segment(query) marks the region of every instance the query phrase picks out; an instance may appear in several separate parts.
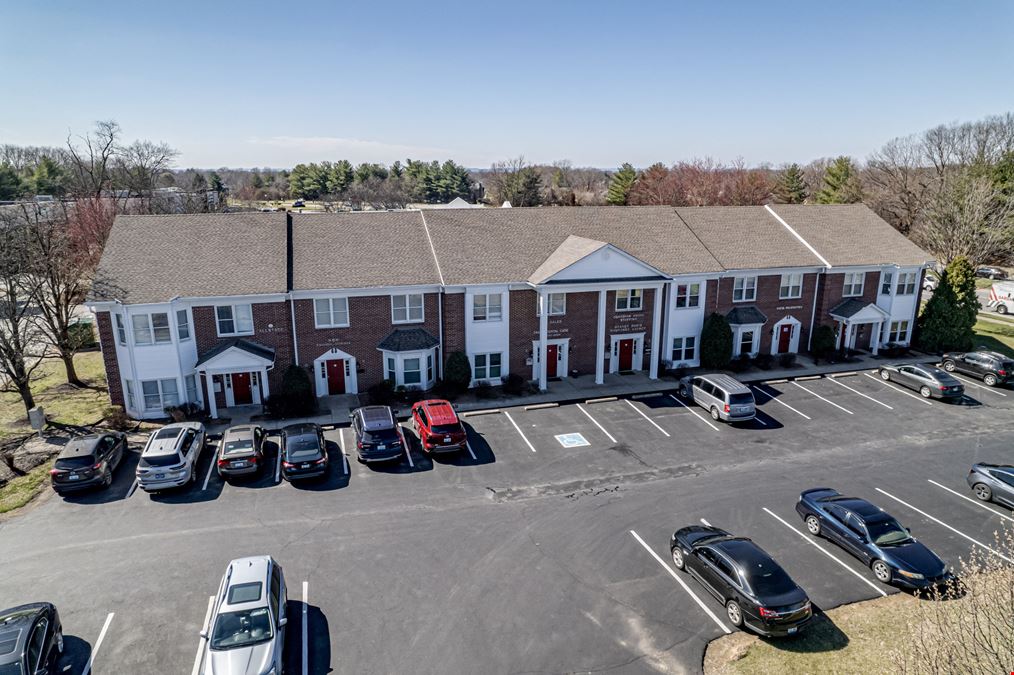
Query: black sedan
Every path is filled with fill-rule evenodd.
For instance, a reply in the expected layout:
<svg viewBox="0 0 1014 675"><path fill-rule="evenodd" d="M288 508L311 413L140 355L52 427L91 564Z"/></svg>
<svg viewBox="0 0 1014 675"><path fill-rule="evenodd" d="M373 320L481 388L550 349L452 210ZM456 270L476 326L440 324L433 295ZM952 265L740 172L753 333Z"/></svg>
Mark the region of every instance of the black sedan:
<svg viewBox="0 0 1014 675"><path fill-rule="evenodd" d="M127 450L126 435L117 431L103 434L92 434L71 439L60 452L50 472L52 488L59 494L63 494L87 489L108 487L113 482L113 473L121 463Z"/></svg>
<svg viewBox="0 0 1014 675"><path fill-rule="evenodd" d="M282 476L289 481L323 476L328 470L329 462L326 445L321 428L315 423L289 425L281 430L281 458Z"/></svg>
<svg viewBox="0 0 1014 675"><path fill-rule="evenodd" d="M62 626L57 608L49 602L38 602L19 606L0 612L0 673L7 675L43 674L56 675L58 659L64 648Z"/></svg>
<svg viewBox="0 0 1014 675"><path fill-rule="evenodd" d="M919 392L922 397L954 400L964 397L964 385L957 379L943 370L934 366L918 364L908 365L889 365L881 366L879 370L880 377L886 382L893 382Z"/></svg>
<svg viewBox="0 0 1014 675"><path fill-rule="evenodd" d="M734 536L716 527L694 525L677 530L670 539L670 548L674 565L679 569L688 571L717 599L724 604L730 623L739 628L746 626L763 636L783 636L795 634L813 618L811 604L806 594L770 556L750 539Z"/></svg>
<svg viewBox="0 0 1014 675"><path fill-rule="evenodd" d="M924 589L950 581L955 577L947 570L947 565L926 546L911 536L910 531L882 509L863 499L847 497L830 488L815 488L802 492L795 507L810 534L827 538L871 568L879 581L915 589Z"/></svg>

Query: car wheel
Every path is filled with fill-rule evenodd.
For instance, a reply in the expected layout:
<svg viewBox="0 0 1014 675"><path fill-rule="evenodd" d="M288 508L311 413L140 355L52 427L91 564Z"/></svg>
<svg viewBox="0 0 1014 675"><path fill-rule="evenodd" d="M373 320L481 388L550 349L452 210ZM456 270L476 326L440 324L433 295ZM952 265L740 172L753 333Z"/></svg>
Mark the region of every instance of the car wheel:
<svg viewBox="0 0 1014 675"><path fill-rule="evenodd" d="M983 380L986 385L991 386L996 386L997 382L997 378L993 373L989 373L984 376Z"/></svg>
<svg viewBox="0 0 1014 675"><path fill-rule="evenodd" d="M996 308L996 312L999 314L1007 314L1008 310L1005 304L999 304Z"/></svg>
<svg viewBox="0 0 1014 675"><path fill-rule="evenodd" d="M679 390L679 393L681 397L685 399L689 399L690 396L689 391L686 386L681 386Z"/></svg>
<svg viewBox="0 0 1014 675"><path fill-rule="evenodd" d="M885 381L890 381L891 377L890 372L885 369L881 369L880 374L881 378Z"/></svg>
<svg viewBox="0 0 1014 675"><path fill-rule="evenodd" d="M879 582L886 583L891 582L892 574L890 567L884 562L880 560L876 560L872 566L873 571Z"/></svg>
<svg viewBox="0 0 1014 675"><path fill-rule="evenodd" d="M56 645L56 652L59 654L63 654L64 650L64 640L63 635L61 631L56 634L55 639Z"/></svg>
<svg viewBox="0 0 1014 675"><path fill-rule="evenodd" d="M679 545L678 545L673 548L671 552L672 558L674 565L677 569L683 570L685 566L684 556L682 550Z"/></svg>
<svg viewBox="0 0 1014 675"><path fill-rule="evenodd" d="M736 601L732 600L726 604L727 614L729 620L735 627L740 628L743 623L743 618L742 611L739 605Z"/></svg>
<svg viewBox="0 0 1014 675"><path fill-rule="evenodd" d="M931 398L932 393L929 387L924 385L920 388L919 392L922 397L927 399Z"/></svg>
<svg viewBox="0 0 1014 675"><path fill-rule="evenodd" d="M976 497L981 501L988 502L992 500L992 492L990 487L982 483L976 483L973 487L973 491Z"/></svg>
<svg viewBox="0 0 1014 675"><path fill-rule="evenodd" d="M103 477L103 488L109 488L113 481L112 470L108 466Z"/></svg>
<svg viewBox="0 0 1014 675"><path fill-rule="evenodd" d="M717 408L718 407L712 407L710 411L711 416L713 420L718 421L720 420L720 414Z"/></svg>
<svg viewBox="0 0 1014 675"><path fill-rule="evenodd" d="M817 536L821 535L821 525L818 518L812 515L808 515L805 522L807 529L812 535Z"/></svg>
<svg viewBox="0 0 1014 675"><path fill-rule="evenodd" d="M954 372L956 366L953 361L948 360L944 361L942 365L944 370L948 372Z"/></svg>

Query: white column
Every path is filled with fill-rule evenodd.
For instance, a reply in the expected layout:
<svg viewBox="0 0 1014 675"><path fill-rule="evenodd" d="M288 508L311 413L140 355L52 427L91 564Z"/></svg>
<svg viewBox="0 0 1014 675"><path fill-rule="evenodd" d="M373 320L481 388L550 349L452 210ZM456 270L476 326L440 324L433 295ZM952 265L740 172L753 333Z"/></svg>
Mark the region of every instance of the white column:
<svg viewBox="0 0 1014 675"><path fill-rule="evenodd" d="M662 287L657 287L654 292L653 321L651 343L651 359L649 369L649 379L653 380L658 378L658 368L659 358L662 352L659 342L660 338L662 299Z"/></svg>
<svg viewBox="0 0 1014 675"><path fill-rule="evenodd" d="M597 330L595 384L604 384L605 329L606 309L606 291L600 289L598 299Z"/></svg>
<svg viewBox="0 0 1014 675"><path fill-rule="evenodd" d="M883 322L877 322L875 325L875 329L872 336L871 346L871 350L873 355L877 355L878 353Z"/></svg>
<svg viewBox="0 0 1014 675"><path fill-rule="evenodd" d="M212 374L205 372L206 394L210 409L210 415L212 419L218 419L217 411L216 396L215 396L213 376Z"/></svg>
<svg viewBox="0 0 1014 675"><path fill-rule="evenodd" d="M548 388L547 377L547 350L548 328L549 300L547 291L539 290L538 306L540 311L539 322L539 341L538 350L539 376L538 378L540 390L544 391Z"/></svg>
<svg viewBox="0 0 1014 675"><path fill-rule="evenodd" d="M266 367L262 367L260 370L260 380L262 389L261 394L261 400L262 402L270 396L269 389L268 376L268 372Z"/></svg>

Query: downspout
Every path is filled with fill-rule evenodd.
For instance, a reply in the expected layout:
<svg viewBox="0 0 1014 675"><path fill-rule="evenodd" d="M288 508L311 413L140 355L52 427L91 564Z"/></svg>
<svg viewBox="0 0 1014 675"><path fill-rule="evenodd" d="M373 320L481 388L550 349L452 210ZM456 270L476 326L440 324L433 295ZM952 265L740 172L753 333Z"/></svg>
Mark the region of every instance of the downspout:
<svg viewBox="0 0 1014 675"><path fill-rule="evenodd" d="M815 324L815 318L818 296L822 290L822 287L820 282L827 268L820 268L815 278L814 298L811 316L811 321L808 333L807 352L811 351L813 329Z"/></svg>
<svg viewBox="0 0 1014 675"><path fill-rule="evenodd" d="M444 287L442 284L438 295L438 330L439 352L437 362L437 378L443 380L443 363L445 356L444 333L444 315L442 305L442 300L444 292Z"/></svg>

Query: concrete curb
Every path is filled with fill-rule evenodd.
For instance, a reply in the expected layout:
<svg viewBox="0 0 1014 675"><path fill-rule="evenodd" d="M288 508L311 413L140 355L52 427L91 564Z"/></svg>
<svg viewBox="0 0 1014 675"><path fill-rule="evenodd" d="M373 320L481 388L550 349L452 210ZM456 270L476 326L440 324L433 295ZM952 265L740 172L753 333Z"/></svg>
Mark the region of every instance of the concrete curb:
<svg viewBox="0 0 1014 675"><path fill-rule="evenodd" d="M559 402L546 402L548 403L543 403L528 405L524 406L524 410L528 411L531 410L535 410L553 408L559 407Z"/></svg>
<svg viewBox="0 0 1014 675"><path fill-rule="evenodd" d="M602 397L584 400L584 404L593 404L597 403L610 402L618 400L618 396L610 396L606 397Z"/></svg>
<svg viewBox="0 0 1014 675"><path fill-rule="evenodd" d="M459 416L464 417L480 416L484 415L497 414L501 413L501 411L498 407L493 409L478 410L462 412Z"/></svg>

